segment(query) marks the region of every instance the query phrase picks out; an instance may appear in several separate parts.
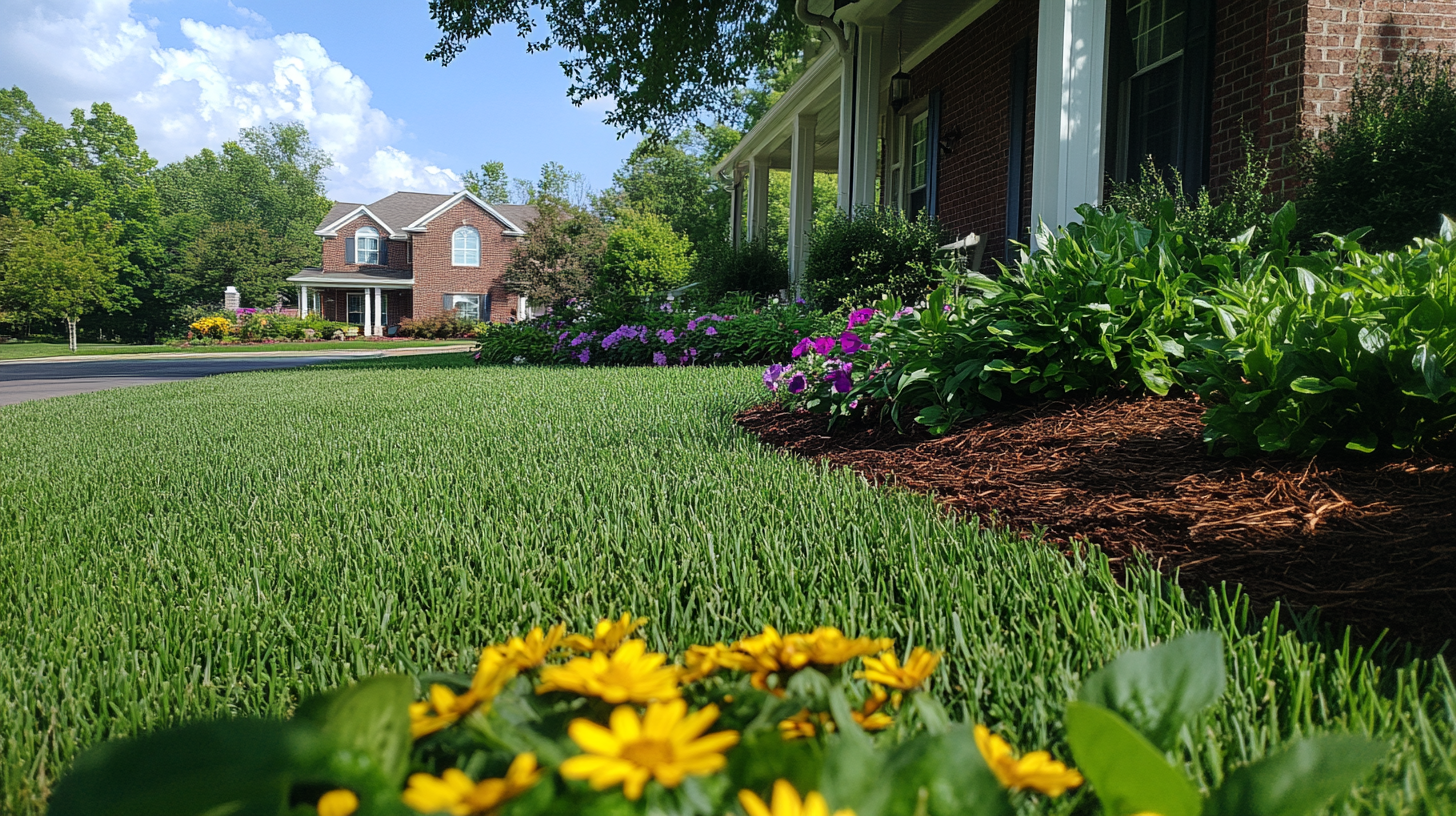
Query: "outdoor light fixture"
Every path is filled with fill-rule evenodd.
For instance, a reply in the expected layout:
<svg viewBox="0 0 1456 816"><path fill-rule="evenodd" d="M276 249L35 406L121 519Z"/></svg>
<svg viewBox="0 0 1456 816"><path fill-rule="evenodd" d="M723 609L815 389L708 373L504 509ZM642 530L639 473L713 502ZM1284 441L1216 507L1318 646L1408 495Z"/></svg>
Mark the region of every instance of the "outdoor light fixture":
<svg viewBox="0 0 1456 816"><path fill-rule="evenodd" d="M938 142L938 146L941 151L947 155L953 155L955 151L956 146L961 138L961 133L958 127L942 134Z"/></svg>
<svg viewBox="0 0 1456 816"><path fill-rule="evenodd" d="M912 76L901 69L890 78L890 101L893 109L897 112L910 101L912 89Z"/></svg>

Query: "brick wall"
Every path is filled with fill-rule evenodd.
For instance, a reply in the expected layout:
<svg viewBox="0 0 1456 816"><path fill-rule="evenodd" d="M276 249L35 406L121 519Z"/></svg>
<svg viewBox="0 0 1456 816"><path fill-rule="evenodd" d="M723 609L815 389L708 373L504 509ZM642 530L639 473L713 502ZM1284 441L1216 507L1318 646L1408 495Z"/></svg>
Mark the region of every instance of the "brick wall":
<svg viewBox="0 0 1456 816"><path fill-rule="evenodd" d="M1022 176L1022 225L1030 223L1032 148L1034 136L1036 36L1039 6L1037 0L1003 0L964 29L913 70L913 93L920 97L939 87L942 93L941 133L961 132L953 154L940 153L937 202L940 221L957 237L973 231L987 237L983 266L990 269L992 258L1001 258L1006 240L1006 190L1010 143L1009 117L1012 51L1024 38L1031 37Z"/></svg>
<svg viewBox="0 0 1456 816"><path fill-rule="evenodd" d="M367 226L374 227L380 234L381 242L389 242L388 254L383 268L402 270L412 269L409 259L407 241L391 241L387 239L388 231L366 215L361 215L347 225L337 230L337 236L324 237L322 249L322 268L329 272L344 271L356 271L377 267L346 263L346 242L351 241L359 229Z"/></svg>
<svg viewBox="0 0 1456 816"><path fill-rule="evenodd" d="M441 313L443 294L489 294L491 298L491 321L504 322L516 315L517 298L506 293L502 283L502 276L518 239L501 234L504 227L484 210L468 200L463 201L430 222L425 233L415 233L414 278L414 317L421 318ZM452 239L455 228L469 224L480 233L480 267L458 267L452 265Z"/></svg>

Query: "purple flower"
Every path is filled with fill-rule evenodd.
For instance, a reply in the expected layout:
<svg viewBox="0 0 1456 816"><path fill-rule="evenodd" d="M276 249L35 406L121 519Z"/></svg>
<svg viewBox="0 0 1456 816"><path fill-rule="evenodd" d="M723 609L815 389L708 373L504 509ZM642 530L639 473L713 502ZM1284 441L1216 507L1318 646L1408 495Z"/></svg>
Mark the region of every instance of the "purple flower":
<svg viewBox="0 0 1456 816"><path fill-rule="evenodd" d="M588 364L590 357L590 349L583 349L576 357L581 364Z"/></svg>
<svg viewBox="0 0 1456 816"><path fill-rule="evenodd" d="M954 308L952 304L944 304L942 310L945 314L946 313L952 312Z"/></svg>
<svg viewBox="0 0 1456 816"><path fill-rule="evenodd" d="M793 348L791 354L792 358L797 359L813 347L813 342L810 338L806 337L800 340Z"/></svg>
<svg viewBox="0 0 1456 816"><path fill-rule="evenodd" d="M806 301L802 298L795 298L795 304L801 306L806 305Z"/></svg>
<svg viewBox="0 0 1456 816"><path fill-rule="evenodd" d="M481 354L482 353L478 352L474 355L474 360L478 362L481 358Z"/></svg>
<svg viewBox="0 0 1456 816"><path fill-rule="evenodd" d="M834 391L838 393L846 393L852 389L852 380L848 371L844 370L838 370L827 374L823 377L824 381L831 383Z"/></svg>
<svg viewBox="0 0 1456 816"><path fill-rule="evenodd" d="M653 355L653 363L657 366L667 366L667 360L666 355L662 352L655 352Z"/></svg>
<svg viewBox="0 0 1456 816"><path fill-rule="evenodd" d="M798 394L803 392L807 386L807 379L803 373L795 373L790 379L787 387L790 394Z"/></svg>
<svg viewBox="0 0 1456 816"><path fill-rule="evenodd" d="M786 368L780 364L772 364L764 371L762 379L765 385L771 390L777 390L777 381L781 378Z"/></svg>
<svg viewBox="0 0 1456 816"><path fill-rule="evenodd" d="M671 314L674 310L671 303L664 303L660 305L659 310L663 312Z"/></svg>
<svg viewBox="0 0 1456 816"><path fill-rule="evenodd" d="M710 326L705 329L705 334L709 336L713 336L718 333L715 327Z"/></svg>
<svg viewBox="0 0 1456 816"><path fill-rule="evenodd" d="M852 311L848 318L847 328L852 329L858 326L866 323L876 314L876 310L872 308L863 308Z"/></svg>
<svg viewBox="0 0 1456 816"><path fill-rule="evenodd" d="M855 333L846 331L840 337L840 344L845 355L853 354L868 347L868 344L863 342Z"/></svg>
<svg viewBox="0 0 1456 816"><path fill-rule="evenodd" d="M850 402L848 406L851 410L858 408L859 400L857 399Z"/></svg>
<svg viewBox="0 0 1456 816"><path fill-rule="evenodd" d="M669 328L670 329L661 329L657 331L658 338L668 345L672 345L677 338L673 330Z"/></svg>
<svg viewBox="0 0 1456 816"><path fill-rule="evenodd" d="M694 347L689 347L688 352L689 356L694 357L698 356L698 350Z"/></svg>
<svg viewBox="0 0 1456 816"><path fill-rule="evenodd" d="M558 337L558 341L564 341L569 333L567 332L561 332Z"/></svg>
<svg viewBox="0 0 1456 816"><path fill-rule="evenodd" d="M833 352L837 343L836 337L828 336L817 338L812 341L812 347L815 352L821 356L827 356Z"/></svg>

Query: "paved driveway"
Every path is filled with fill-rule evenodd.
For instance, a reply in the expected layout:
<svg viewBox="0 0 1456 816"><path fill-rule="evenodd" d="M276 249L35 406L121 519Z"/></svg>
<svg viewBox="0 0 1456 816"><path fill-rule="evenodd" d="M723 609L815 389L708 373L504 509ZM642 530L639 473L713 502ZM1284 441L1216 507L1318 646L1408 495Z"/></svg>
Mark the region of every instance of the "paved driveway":
<svg viewBox="0 0 1456 816"><path fill-rule="evenodd" d="M358 354L336 355L321 353L313 356L262 357L240 354L228 358L216 357L193 359L128 359L120 356L111 359L68 362L0 362L0 406L56 396L77 394L122 387L192 379L224 373L286 368L325 362L360 359Z"/></svg>

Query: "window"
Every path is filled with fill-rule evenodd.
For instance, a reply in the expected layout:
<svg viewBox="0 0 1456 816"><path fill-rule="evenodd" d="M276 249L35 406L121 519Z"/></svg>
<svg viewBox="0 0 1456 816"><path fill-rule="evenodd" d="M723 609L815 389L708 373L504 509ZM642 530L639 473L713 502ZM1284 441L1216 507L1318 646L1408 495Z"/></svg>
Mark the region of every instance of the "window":
<svg viewBox="0 0 1456 816"><path fill-rule="evenodd" d="M445 298L447 309L454 311L463 319L479 320L481 295L475 294L446 294Z"/></svg>
<svg viewBox="0 0 1456 816"><path fill-rule="evenodd" d="M363 227L356 232L354 238L356 246L356 263L360 265L379 265L380 243L378 231L371 227Z"/></svg>
<svg viewBox="0 0 1456 816"><path fill-rule="evenodd" d="M362 326L364 321L364 297L366 296L362 293L348 293L347 298L347 307L346 322L356 325Z"/></svg>
<svg viewBox="0 0 1456 816"><path fill-rule="evenodd" d="M914 119L910 129L909 150L909 200L908 213L912 218L926 208L929 176L929 117L927 111Z"/></svg>
<svg viewBox="0 0 1456 816"><path fill-rule="evenodd" d="M463 226L454 231L452 239L452 264L456 266L479 266L479 233L473 227Z"/></svg>
<svg viewBox="0 0 1456 816"><path fill-rule="evenodd" d="M407 263L411 265L413 264L413 240L412 237L406 242L407 250Z"/></svg>
<svg viewBox="0 0 1456 816"><path fill-rule="evenodd" d="M1113 16L1113 39L1115 46L1110 67L1118 90L1116 119L1110 125L1116 137L1111 176L1118 180L1135 179L1149 157L1162 172L1177 170L1193 190L1205 179L1207 111L1209 96L1209 35L1212 13L1210 0L1125 0L1125 14Z"/></svg>

